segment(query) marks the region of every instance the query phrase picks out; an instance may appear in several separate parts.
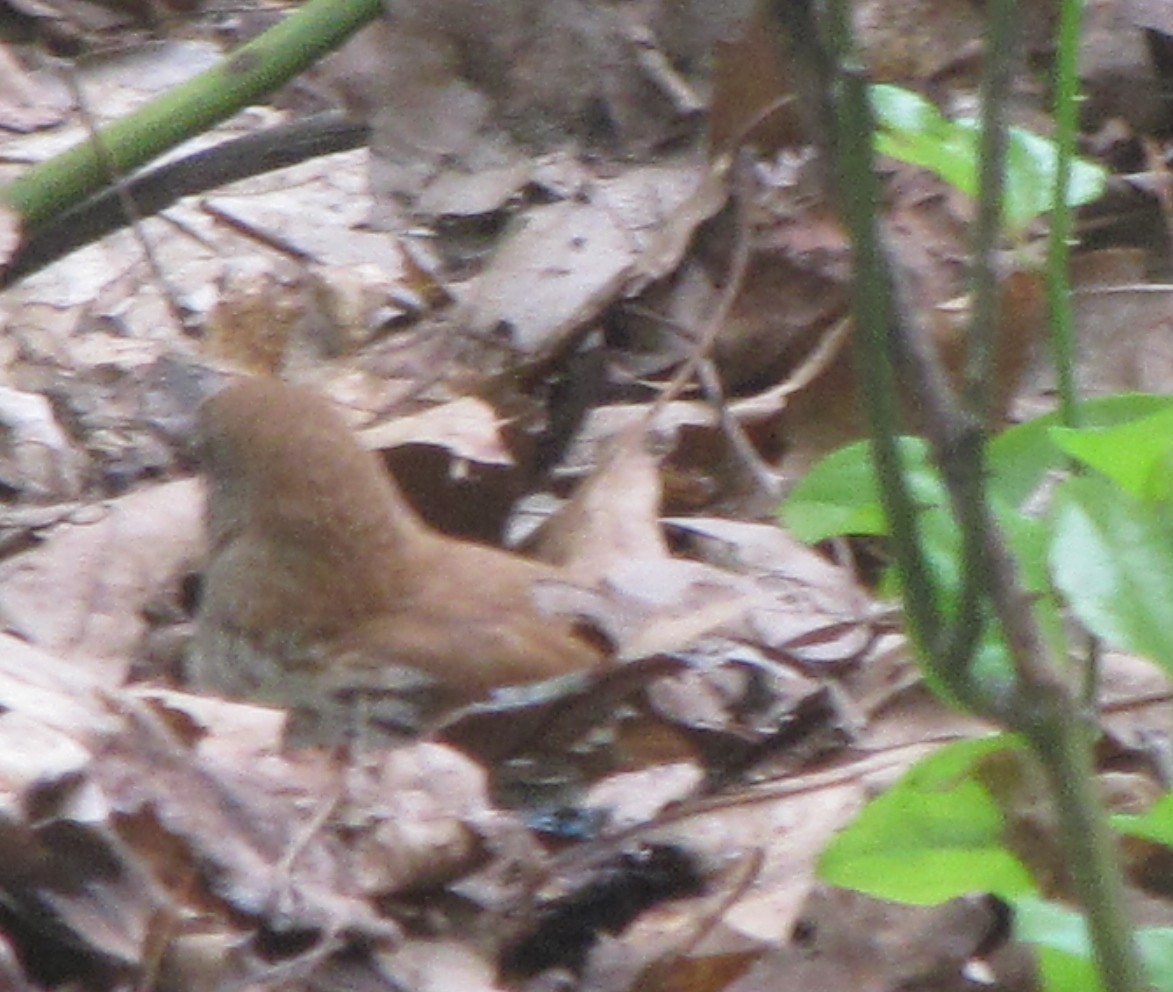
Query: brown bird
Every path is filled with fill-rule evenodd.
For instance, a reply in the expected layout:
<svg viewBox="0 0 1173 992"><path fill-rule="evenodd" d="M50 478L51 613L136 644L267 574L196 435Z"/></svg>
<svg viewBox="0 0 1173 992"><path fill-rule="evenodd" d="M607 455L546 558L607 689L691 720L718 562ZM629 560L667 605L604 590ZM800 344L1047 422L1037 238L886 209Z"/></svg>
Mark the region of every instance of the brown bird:
<svg viewBox="0 0 1173 992"><path fill-rule="evenodd" d="M208 484L207 521L209 551L188 674L196 685L222 693L280 704L292 709L291 742L336 741L346 731L357 699L367 706L361 721L398 733L413 733L448 708L482 698L495 688L537 681L591 668L604 660L600 646L581 636L571 618L543 613L532 597L536 582L563 582L557 570L507 552L448 537L430 528L416 515L373 453L365 450L329 402L310 390L265 377L236 381L207 401L199 414L200 449Z"/></svg>

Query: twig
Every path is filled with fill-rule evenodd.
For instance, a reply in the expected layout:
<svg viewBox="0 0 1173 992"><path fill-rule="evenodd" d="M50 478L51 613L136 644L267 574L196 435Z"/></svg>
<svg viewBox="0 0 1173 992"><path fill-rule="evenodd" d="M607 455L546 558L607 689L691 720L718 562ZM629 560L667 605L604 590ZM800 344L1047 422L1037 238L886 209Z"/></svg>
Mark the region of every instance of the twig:
<svg viewBox="0 0 1173 992"><path fill-rule="evenodd" d="M183 332L187 323L186 316L174 290L163 271L150 241L143 230L141 217L133 198L127 190L126 177L118 167L101 137L98 127L73 65L63 64L61 74L77 105L78 111L96 154L104 167L123 214L127 219L149 270L178 329Z"/></svg>
<svg viewBox="0 0 1173 992"><path fill-rule="evenodd" d="M294 165L305 160L360 147L368 140L368 126L351 120L340 112L328 112L248 134L164 164L124 180L125 193L135 202L140 218L154 216L182 199L235 181ZM78 249L124 227L129 222L117 189L107 189L85 200L30 233L0 272L1 289Z"/></svg>

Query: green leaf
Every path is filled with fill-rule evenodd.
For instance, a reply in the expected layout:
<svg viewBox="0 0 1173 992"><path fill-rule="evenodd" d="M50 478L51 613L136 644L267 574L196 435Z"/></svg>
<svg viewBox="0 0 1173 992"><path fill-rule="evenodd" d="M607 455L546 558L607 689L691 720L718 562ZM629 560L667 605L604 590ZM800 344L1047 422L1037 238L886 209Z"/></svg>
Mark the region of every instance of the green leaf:
<svg viewBox="0 0 1173 992"><path fill-rule="evenodd" d="M943 116L934 105L911 90L887 84L876 84L870 90L873 108L879 125L875 135L876 152L928 169L965 194L975 198L977 191L976 147L971 133Z"/></svg>
<svg viewBox="0 0 1173 992"><path fill-rule="evenodd" d="M1014 737L997 736L947 745L910 770L898 784L868 804L855 821L832 841L819 860L819 875L825 881L877 897L919 905L932 905L972 892L990 892L1009 898L1035 891L1027 869L1002 845L1003 817L996 801L969 772L977 760L1000 749L1020 746Z"/></svg>
<svg viewBox="0 0 1173 992"><path fill-rule="evenodd" d="M1013 901L1015 937L1040 949L1040 965L1048 992L1094 992L1101 987L1093 962L1090 942L1085 917L1076 910L1031 896L1026 896ZM1173 929L1165 927L1150 927L1136 930L1137 948L1149 982L1159 992L1173 992Z"/></svg>
<svg viewBox="0 0 1173 992"><path fill-rule="evenodd" d="M797 484L780 509L781 521L798 539L813 543L838 535L881 535L888 532L866 440L846 446L823 459ZM1061 422L1056 413L1011 428L992 440L986 451L991 499L1000 504L1006 520L1019 516L1011 511L1022 504L1048 472L1062 468L1067 458L1052 435ZM1173 397L1148 394L1121 394L1081 404L1081 415L1087 428L1118 426L1140 418L1165 414L1173 417ZM901 438L900 452L911 475L910 485L919 504L926 507L945 505L944 489L930 461L927 445L920 438Z"/></svg>
<svg viewBox="0 0 1173 992"><path fill-rule="evenodd" d="M1142 928L1136 934L1139 951L1148 979L1157 992L1173 992L1173 928L1164 927Z"/></svg>
<svg viewBox="0 0 1173 992"><path fill-rule="evenodd" d="M797 539L812 543L842 535L881 535L887 533L887 523L881 504L868 441L850 444L824 458L798 483L781 507L780 516L784 525ZM899 449L914 499L924 506L939 505L944 497L940 480L928 460L928 446L921 438L899 438Z"/></svg>
<svg viewBox="0 0 1173 992"><path fill-rule="evenodd" d="M1078 618L1092 632L1116 646L1142 654L1173 672L1173 625L1169 621L1173 592L1173 531L1165 515L1152 506L1135 499L1104 478L1093 477L1070 478L1059 491L1050 556L1051 570L1055 586L1064 594Z"/></svg>
<svg viewBox="0 0 1173 992"><path fill-rule="evenodd" d="M1066 458L1052 436L1052 431L1061 424L1060 414L1054 413L1011 428L992 440L987 450L987 465L989 470L991 491L1012 506L1019 506L1039 484L1045 474L1063 467ZM1164 411L1173 411L1173 397L1140 393L1125 393L1085 402L1080 405L1081 421L1086 428L1114 426Z"/></svg>
<svg viewBox="0 0 1173 992"><path fill-rule="evenodd" d="M843 534L886 535L887 527L867 442L857 442L826 457L800 481L780 509L780 519L795 536L810 543ZM899 449L911 494L917 506L923 554L938 591L941 612L952 617L961 583L959 537L938 471L930 462L928 445L921 438L899 438ZM991 501L1022 563L1028 588L1043 595L1051 591L1045 562L1049 536L1041 521L1022 516L1013 506L991 495ZM1010 681L1013 671L1006 644L993 625L983 635L974 659L974 673L978 681L990 688ZM1049 636L1061 636L1062 629L1052 601L1048 598L1040 603ZM880 588L883 595L900 595L895 575L887 575ZM926 675L929 686L947 701L956 702L930 672Z"/></svg>
<svg viewBox="0 0 1173 992"><path fill-rule="evenodd" d="M980 123L973 119L950 120L942 115L933 104L910 90L887 84L871 86L871 101L879 126L874 140L877 152L928 169L973 199L978 193ZM1012 126L1008 128L1004 184L1003 222L1013 234L1024 229L1032 220L1050 209L1057 174L1057 150L1051 140ZM1104 168L1078 157L1072 161L1067 193L1067 205L1074 207L1098 199L1107 181Z"/></svg>
<svg viewBox="0 0 1173 992"><path fill-rule="evenodd" d="M1013 933L1018 940L1035 945L1039 952L1039 965L1044 987L1050 992L1097 992L1102 986L1092 959L1086 922L1081 912L1029 895L1013 901Z"/></svg>
<svg viewBox="0 0 1173 992"><path fill-rule="evenodd" d="M1048 212L1052 205L1052 195L1057 173L1057 152L1053 142L1031 132L1012 126L1007 129L1004 200L1004 223L1013 231L1021 230L1037 217ZM1067 205L1071 207L1094 201L1102 194L1106 181L1106 172L1099 166L1079 158L1073 158L1067 194ZM969 132L976 162L980 123L972 118L956 121L957 126Z"/></svg>
<svg viewBox="0 0 1173 992"><path fill-rule="evenodd" d="M1170 493L1170 469L1173 458L1173 407L1168 407L1156 413L1115 426L1073 429L1058 427L1052 429L1051 435L1057 446L1072 457L1107 476L1132 495L1144 499L1167 499Z"/></svg>
<svg viewBox="0 0 1173 992"><path fill-rule="evenodd" d="M1168 846L1173 848L1173 793L1167 793L1142 814L1116 814L1111 817L1113 826L1120 832Z"/></svg>

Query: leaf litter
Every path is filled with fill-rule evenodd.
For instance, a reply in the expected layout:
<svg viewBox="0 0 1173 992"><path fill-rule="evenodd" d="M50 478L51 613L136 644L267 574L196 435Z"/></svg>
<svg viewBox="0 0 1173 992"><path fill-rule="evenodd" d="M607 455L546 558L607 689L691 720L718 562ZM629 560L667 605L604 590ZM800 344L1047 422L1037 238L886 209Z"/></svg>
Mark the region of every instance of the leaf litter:
<svg viewBox="0 0 1173 992"><path fill-rule="evenodd" d="M920 911L820 887L815 872L820 851L866 800L939 743L987 730L937 704L917 678L898 626L846 556L826 557L760 519L737 480L751 457L791 478L836 443L861 435L844 335L850 257L799 151L799 124L775 128L748 184L726 158L763 106L784 106L783 73L731 71L767 59L752 24L737 41L729 29L749 5L645 4L634 26L605 5L585 15L569 0L544 5L538 30L514 1L497 27L466 17L469 0L415 10L405 31L365 39L401 86L359 93L366 66L344 53L326 75L368 114L373 146L240 183L145 222L169 285L152 281L127 233L116 234L11 287L3 304L5 389L48 402L14 409L5 439L5 558L0 564L0 771L4 787L0 983L20 988L503 988L571 981L582 989L959 988L979 956L1006 989L1021 987L1023 964L995 941L996 911L980 898ZM184 420L226 369L268 370L311 381L341 403L434 523L493 542L512 532L518 500L545 493L559 506L525 542L526 551L564 566L574 581L543 590L551 611L577 614L627 663L615 672L498 696L457 715L430 740L347 764L329 753L281 751L283 712L187 693L180 682L203 545ZM965 208L922 176L893 169L887 195L922 306L948 349L964 254ZM1099 331L1081 360L1088 383L1103 390L1164 384L1142 357L1158 336L1160 285L1141 293L1138 272L1104 262L1083 290L1082 320ZM1120 755L1138 754L1148 728L1167 724L1168 684L1133 658L1108 665L1108 717ZM206 63L207 46L176 43L153 61L115 59L82 79L96 108L113 113ZM885 4L865 5L869 45L888 78L965 70L961 42L916 20L916 46L892 45ZM6 149L12 161L40 157L79 134L46 131L62 114L54 93L26 87ZM1008 273L1006 295L1024 349L1034 340L1033 292ZM714 80L711 160L697 144L690 90ZM561 117L555 95L572 83L598 114ZM492 68L539 35L550 40L494 80ZM1047 384L1033 372L1015 404L1042 403ZM462 65L452 52L483 28L485 49ZM231 136L274 118L252 111L218 131ZM684 360L702 384L662 382ZM724 38L714 76L695 70ZM586 355L597 372L559 378ZM428 130L444 107L446 130Z"/></svg>

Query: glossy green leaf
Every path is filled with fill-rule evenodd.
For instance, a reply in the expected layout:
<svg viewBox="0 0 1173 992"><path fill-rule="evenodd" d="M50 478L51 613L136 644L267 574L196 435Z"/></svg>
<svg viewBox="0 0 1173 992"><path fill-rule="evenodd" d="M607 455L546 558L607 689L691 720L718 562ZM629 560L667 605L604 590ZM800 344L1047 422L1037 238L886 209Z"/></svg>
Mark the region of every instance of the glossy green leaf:
<svg viewBox="0 0 1173 992"><path fill-rule="evenodd" d="M1173 672L1173 625L1169 622L1173 591L1173 527L1166 514L1126 493L1104 478L1083 477L1068 479L1058 494L1050 556L1052 579L1086 628L1113 645L1144 655Z"/></svg>
<svg viewBox="0 0 1173 992"><path fill-rule="evenodd" d="M1102 987L1092 960L1087 925L1082 914L1070 908L1032 896L1026 896L1013 902L1013 932L1016 939L1036 946L1040 972L1046 992L1096 992Z"/></svg>
<svg viewBox="0 0 1173 992"><path fill-rule="evenodd" d="M798 483L782 505L780 516L784 525L797 539L812 543L842 535L881 535L887 533L887 524L881 504L868 442L858 442L834 452L822 460ZM928 446L921 438L899 438L899 448L914 498L924 506L939 505L943 498L943 490L936 472L928 462Z"/></svg>
<svg viewBox="0 0 1173 992"><path fill-rule="evenodd" d="M879 127L875 135L876 152L928 169L962 192L972 197L977 193L976 149L972 134L942 115L932 103L910 90L887 84L878 84L870 88L872 103Z"/></svg>

